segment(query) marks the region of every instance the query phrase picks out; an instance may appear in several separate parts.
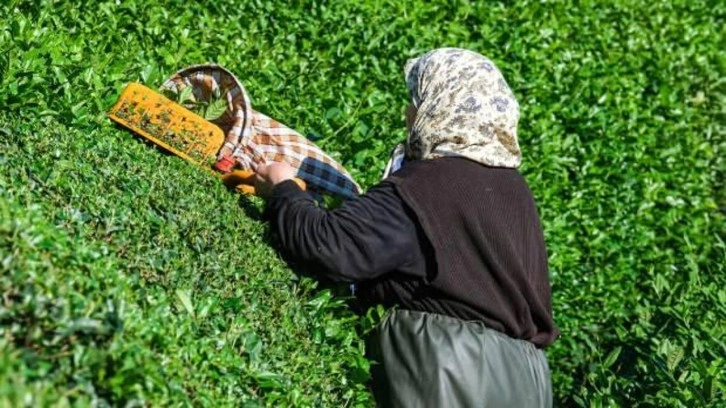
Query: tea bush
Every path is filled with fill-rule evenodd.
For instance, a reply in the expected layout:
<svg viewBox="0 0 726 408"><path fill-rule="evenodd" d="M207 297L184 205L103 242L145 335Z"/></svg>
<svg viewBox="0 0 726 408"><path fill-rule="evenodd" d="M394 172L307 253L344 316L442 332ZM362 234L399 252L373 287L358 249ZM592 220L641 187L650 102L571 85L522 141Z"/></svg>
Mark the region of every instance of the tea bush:
<svg viewBox="0 0 726 408"><path fill-rule="evenodd" d="M118 405L369 406L373 403L365 386L368 370L361 335L371 321L349 313L344 298L288 267L270 245L265 224L259 221L260 200L240 200L202 172L147 145L111 124L104 116L126 82L139 81L155 86L186 64L220 62L242 78L256 108L304 132L340 160L365 187L376 183L392 145L405 137L402 112L408 101L401 70L406 59L438 46L461 46L485 53L502 68L521 104L520 141L525 156L522 169L538 201L549 249L555 318L563 334L548 351L557 406L723 406L726 363L726 271L724 161L724 3L715 1L630 2L497 2L368 0L355 2L214 1L8 1L0 5L0 268L0 400L3 405Z"/></svg>

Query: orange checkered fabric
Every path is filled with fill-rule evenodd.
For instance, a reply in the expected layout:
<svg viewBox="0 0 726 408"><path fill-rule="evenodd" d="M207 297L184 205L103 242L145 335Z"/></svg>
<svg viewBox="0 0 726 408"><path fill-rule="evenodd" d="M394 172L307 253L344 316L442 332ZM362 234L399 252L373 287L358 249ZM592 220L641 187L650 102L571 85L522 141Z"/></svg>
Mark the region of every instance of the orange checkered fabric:
<svg viewBox="0 0 726 408"><path fill-rule="evenodd" d="M312 192L331 194L344 197L351 197L360 193L360 187L343 167L308 139L289 127L263 114L252 109L250 99L242 84L234 74L219 65L211 64L203 64L184 68L165 81L161 88L176 92L191 86L194 101L208 101L216 96L227 99L228 108L218 119L211 121L223 129L226 135L226 139L218 154L218 160L214 168L227 173L235 168L254 170L260 164L273 161L284 161L297 169L297 176L305 181Z"/></svg>

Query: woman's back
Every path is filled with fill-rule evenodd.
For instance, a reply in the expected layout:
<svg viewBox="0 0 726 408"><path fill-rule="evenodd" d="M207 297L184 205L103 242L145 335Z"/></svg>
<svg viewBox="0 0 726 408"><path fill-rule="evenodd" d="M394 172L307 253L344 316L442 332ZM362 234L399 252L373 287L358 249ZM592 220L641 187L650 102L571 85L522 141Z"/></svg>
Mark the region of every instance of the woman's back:
<svg viewBox="0 0 726 408"><path fill-rule="evenodd" d="M413 212L424 233L430 244L433 262L428 262L425 282L405 286L417 292L416 296L400 296L408 309L438 313L466 320L480 320L489 327L515 338L531 341L539 347L550 345L557 333L552 320L546 251L538 214L530 191L522 176L514 169L488 167L463 158L442 158L409 163L386 181L394 184L398 193ZM385 278L375 283L383 287L390 284Z"/></svg>

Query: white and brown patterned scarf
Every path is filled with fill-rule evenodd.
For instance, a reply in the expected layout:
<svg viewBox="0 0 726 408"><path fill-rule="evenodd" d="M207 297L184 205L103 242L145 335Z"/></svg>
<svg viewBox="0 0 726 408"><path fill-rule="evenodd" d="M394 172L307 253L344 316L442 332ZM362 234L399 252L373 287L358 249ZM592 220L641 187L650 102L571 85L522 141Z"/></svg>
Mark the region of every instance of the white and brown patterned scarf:
<svg viewBox="0 0 726 408"><path fill-rule="evenodd" d="M410 130L406 146L406 158L416 160L448 156L461 156L488 166L516 168L521 163L521 154L517 139L517 127L519 116L519 105L503 76L493 62L481 55L472 51L454 48L441 48L429 52L418 58L409 60L405 67L406 82L414 104L418 111Z"/></svg>

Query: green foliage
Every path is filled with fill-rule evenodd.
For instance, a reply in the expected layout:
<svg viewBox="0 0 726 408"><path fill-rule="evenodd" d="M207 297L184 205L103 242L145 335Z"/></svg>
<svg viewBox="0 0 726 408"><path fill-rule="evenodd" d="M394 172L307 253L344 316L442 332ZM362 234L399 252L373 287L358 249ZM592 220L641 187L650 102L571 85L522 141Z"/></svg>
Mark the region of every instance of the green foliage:
<svg viewBox="0 0 726 408"><path fill-rule="evenodd" d="M215 89L211 97L208 101L194 101L192 87L185 87L178 91L176 89L172 90L165 89L161 92L174 101L190 109L204 118L208 120L213 121L223 115L228 108L228 103L225 95L220 95L219 89Z"/></svg>
<svg viewBox="0 0 726 408"><path fill-rule="evenodd" d="M726 295L726 208L723 74L726 68L722 52L726 6L717 1L629 2L436 2L369 0L357 2L91 1L9 0L0 6L0 291L0 405L289 405L308 406L371 405L364 383L368 368L360 336L381 315L378 309L359 319L348 312L342 299L288 269L266 240L266 226L253 218L261 202L242 205L206 174L159 152L111 124L104 116L126 82L139 81L154 86L186 64L219 62L240 76L258 109L309 135L347 166L364 187L372 185L380 175L391 147L405 136L402 112L408 100L401 74L405 60L437 46L466 46L488 55L502 68L521 104L520 141L525 155L522 169L538 201L549 247L555 317L563 336L548 350L557 406L717 406L724 398Z"/></svg>
<svg viewBox="0 0 726 408"><path fill-rule="evenodd" d="M235 197L207 174L135 140L112 127L81 131L48 117L30 121L3 117L2 174L0 181L0 246L2 303L0 317L3 367L0 394L12 407L26 401L33 405L57 398L70 403L103 401L115 405L227 404L298 405L328 405L365 403L369 398L361 381L351 382L366 367L362 357L362 345L356 334L356 317L346 310L343 301L316 289L312 279L297 279L266 243L263 224L245 216Z"/></svg>

